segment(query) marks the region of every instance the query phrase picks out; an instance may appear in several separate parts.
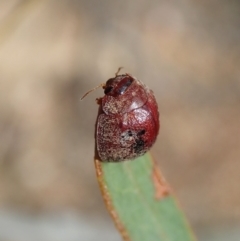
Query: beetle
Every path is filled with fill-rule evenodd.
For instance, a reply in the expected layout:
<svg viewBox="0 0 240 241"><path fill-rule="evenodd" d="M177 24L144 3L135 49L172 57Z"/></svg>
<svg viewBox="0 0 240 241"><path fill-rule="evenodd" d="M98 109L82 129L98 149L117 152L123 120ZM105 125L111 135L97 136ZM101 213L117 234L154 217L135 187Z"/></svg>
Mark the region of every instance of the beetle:
<svg viewBox="0 0 240 241"><path fill-rule="evenodd" d="M119 162L127 160L132 160L146 153L152 146L155 142L160 128L159 113L156 100L152 90L151 90L139 80L129 74L118 75L120 68L114 77L107 80L106 83L101 85L103 87L105 95L96 101L99 105L98 118L97 116L95 135L97 152L102 162Z"/></svg>

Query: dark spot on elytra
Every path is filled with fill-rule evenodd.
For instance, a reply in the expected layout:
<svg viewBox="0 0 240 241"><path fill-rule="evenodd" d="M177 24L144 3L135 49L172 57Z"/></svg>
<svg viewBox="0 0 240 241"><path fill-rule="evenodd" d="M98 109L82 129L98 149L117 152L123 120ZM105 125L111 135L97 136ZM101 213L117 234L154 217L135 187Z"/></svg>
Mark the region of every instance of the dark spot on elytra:
<svg viewBox="0 0 240 241"><path fill-rule="evenodd" d="M129 136L133 136L132 132L129 130L128 133Z"/></svg>
<svg viewBox="0 0 240 241"><path fill-rule="evenodd" d="M121 135L121 138L123 138L127 136L129 137L133 136L133 134L131 130L130 130L126 132Z"/></svg>
<svg viewBox="0 0 240 241"><path fill-rule="evenodd" d="M135 143L133 144L133 148L135 153L140 153L144 148L145 142L140 138L141 139L137 139Z"/></svg>
<svg viewBox="0 0 240 241"><path fill-rule="evenodd" d="M144 135L146 131L144 129L140 131L136 134L139 136Z"/></svg>

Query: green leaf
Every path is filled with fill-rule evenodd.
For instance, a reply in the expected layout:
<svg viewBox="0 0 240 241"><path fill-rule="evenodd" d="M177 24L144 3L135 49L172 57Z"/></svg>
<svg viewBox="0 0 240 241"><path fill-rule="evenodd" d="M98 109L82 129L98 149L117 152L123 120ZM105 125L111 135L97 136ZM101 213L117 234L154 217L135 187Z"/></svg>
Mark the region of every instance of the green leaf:
<svg viewBox="0 0 240 241"><path fill-rule="evenodd" d="M95 160L97 175L100 186L105 202L110 213L114 220L117 227L125 240L138 241L191 241L196 240L190 229L183 213L180 209L177 202L171 192L169 187L160 173L156 165L149 154L147 154L132 161L126 161L115 163L100 162L99 160Z"/></svg>

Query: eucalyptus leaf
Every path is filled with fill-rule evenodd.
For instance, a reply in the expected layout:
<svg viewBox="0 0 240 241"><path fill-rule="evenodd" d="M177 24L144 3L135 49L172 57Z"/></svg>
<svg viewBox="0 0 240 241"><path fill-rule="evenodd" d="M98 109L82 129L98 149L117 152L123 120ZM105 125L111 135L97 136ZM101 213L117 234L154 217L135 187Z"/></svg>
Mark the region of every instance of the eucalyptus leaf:
<svg viewBox="0 0 240 241"><path fill-rule="evenodd" d="M101 190L108 209L115 222L117 227L125 240L138 241L192 241L196 240L186 220L184 215L171 191L169 187L160 173L156 165L148 153L143 156L131 161L125 161L117 163L108 163L95 160L97 175Z"/></svg>

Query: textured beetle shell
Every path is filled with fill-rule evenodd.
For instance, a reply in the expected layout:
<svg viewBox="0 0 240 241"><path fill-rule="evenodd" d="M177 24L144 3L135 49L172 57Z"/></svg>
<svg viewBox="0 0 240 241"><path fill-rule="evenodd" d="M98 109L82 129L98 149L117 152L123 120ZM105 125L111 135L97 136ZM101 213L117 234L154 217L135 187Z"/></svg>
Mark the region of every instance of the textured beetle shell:
<svg viewBox="0 0 240 241"><path fill-rule="evenodd" d="M98 116L96 128L96 141L98 154L101 160L107 162L117 162L126 160L130 160L142 155L148 151L154 143L158 134L160 125L159 122L159 114L157 104L153 92L139 81L131 76L129 74L116 76L120 82L123 78L132 78L133 82L127 89L126 92L115 97L106 94L105 96L100 99L99 115Z"/></svg>

